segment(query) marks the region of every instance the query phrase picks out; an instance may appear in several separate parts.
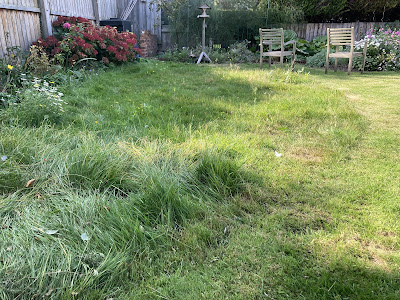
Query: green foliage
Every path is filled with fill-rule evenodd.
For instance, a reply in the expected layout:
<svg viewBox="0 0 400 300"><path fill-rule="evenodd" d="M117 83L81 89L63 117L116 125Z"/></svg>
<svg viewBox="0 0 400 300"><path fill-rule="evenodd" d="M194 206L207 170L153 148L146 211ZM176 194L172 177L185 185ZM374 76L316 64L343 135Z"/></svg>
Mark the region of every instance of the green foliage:
<svg viewBox="0 0 400 300"><path fill-rule="evenodd" d="M325 49L312 56L306 58L306 66L312 67L316 67L320 68L325 66L326 62L326 49ZM349 62L347 61L349 60L345 59L341 58L343 59L338 59L338 64L340 65L344 65ZM334 64L335 60L334 58L329 58L329 63L330 65ZM336 50L331 49L332 54Z"/></svg>
<svg viewBox="0 0 400 300"><path fill-rule="evenodd" d="M339 18L345 12L347 8L347 0L332 0L328 1L318 0L300 0L306 19L310 22L316 22L329 21L333 19Z"/></svg>
<svg viewBox="0 0 400 300"><path fill-rule="evenodd" d="M378 47L371 46L367 48L367 53L365 61L365 65L364 69L367 71L373 71L382 70L382 62L384 59L381 55ZM358 57L354 59L354 67L359 70L363 69L362 68L362 64L363 62L361 57Z"/></svg>
<svg viewBox="0 0 400 300"><path fill-rule="evenodd" d="M227 49L214 47L212 48L206 47L205 51L210 58L214 63L249 63L254 62L258 59L258 55L249 50L247 40L242 42L237 42L229 46ZM191 63L196 62L201 52L201 46L197 46L199 47L193 48L184 47L180 48L176 47L168 50L163 54L160 57L161 60L178 62L182 62Z"/></svg>
<svg viewBox="0 0 400 300"><path fill-rule="evenodd" d="M54 124L60 122L62 116L65 112L64 107L67 103L61 98L64 94L58 92L57 88L47 81L35 78L32 82L27 81L23 76L20 80L24 80L23 87L19 93L17 99L11 103L8 103L8 109L0 111L0 115L2 118L3 122L17 123L21 123L28 126L38 126L44 122L49 122Z"/></svg>
<svg viewBox="0 0 400 300"><path fill-rule="evenodd" d="M253 5L244 5L234 2L226 3L228 2L219 2L207 12L211 17L207 20L207 40L212 39L214 43L219 44L225 47L238 41L248 40L254 42L255 38L258 34L258 29L273 26L270 24L291 23L295 23L302 20L302 11L294 7L290 7L282 2L277 3L273 5L268 14L264 8L263 4L259 4L257 8L249 9L245 7ZM203 2L199 0L189 0L176 6L177 1L172 2L176 4L166 5L172 10L168 10L169 22L169 26L173 33L173 42L180 47L185 46L190 46L192 47L201 42L201 30L202 22L197 17L201 11L197 9Z"/></svg>
<svg viewBox="0 0 400 300"><path fill-rule="evenodd" d="M312 56L322 51L326 46L327 41L327 37L325 36L317 36L313 41L309 42L305 40L301 39L298 39L296 44L296 48L298 52L305 56Z"/></svg>
<svg viewBox="0 0 400 300"><path fill-rule="evenodd" d="M0 108L6 104L6 99L4 99L4 94L14 94L16 90L22 85L21 76L24 72L24 67L26 60L27 55L22 51L20 47L7 47L4 57L0 58L0 91L3 95L3 100L0 100Z"/></svg>
<svg viewBox="0 0 400 300"><path fill-rule="evenodd" d="M269 26L272 24L291 24L300 22L304 21L304 12L299 4L297 0L283 1L285 0L261 0L257 6L257 10L265 15L266 19L265 26Z"/></svg>
<svg viewBox="0 0 400 300"><path fill-rule="evenodd" d="M382 22L384 18L385 13L396 7L400 4L400 0L348 0L348 7L351 14L357 15L358 19L364 19L373 16L375 20L375 15L382 14Z"/></svg>

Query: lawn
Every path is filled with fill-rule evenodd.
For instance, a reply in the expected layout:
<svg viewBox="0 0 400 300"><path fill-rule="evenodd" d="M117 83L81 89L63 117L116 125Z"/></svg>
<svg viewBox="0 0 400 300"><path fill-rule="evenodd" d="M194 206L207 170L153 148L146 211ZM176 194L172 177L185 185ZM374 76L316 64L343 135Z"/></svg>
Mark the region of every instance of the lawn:
<svg viewBox="0 0 400 300"><path fill-rule="evenodd" d="M181 64L150 61L125 66L94 76L76 86L64 86L64 100L69 103L59 125L43 124L37 128L4 119L0 129L0 156L8 157L0 163L0 299L54 298L59 299L327 299L400 299L400 164L400 100L398 96L399 75L395 73L372 73L347 75L343 72L323 74L323 70L306 70L293 73L278 69L260 71L257 65L222 66ZM37 180L27 188L26 183L32 179Z"/></svg>

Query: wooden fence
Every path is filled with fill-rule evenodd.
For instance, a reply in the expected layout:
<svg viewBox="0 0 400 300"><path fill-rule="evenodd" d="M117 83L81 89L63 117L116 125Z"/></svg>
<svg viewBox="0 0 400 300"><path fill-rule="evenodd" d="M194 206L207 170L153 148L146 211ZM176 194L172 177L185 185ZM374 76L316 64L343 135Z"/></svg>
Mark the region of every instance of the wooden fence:
<svg viewBox="0 0 400 300"><path fill-rule="evenodd" d="M118 18L130 0L22 0L0 0L0 56L3 56L8 47L18 46L25 50L29 49L30 45L35 41L41 37L46 37L52 33L51 23L59 16L80 16L95 21ZM139 0L133 10L128 20L132 22L132 28L134 33L139 37L142 31L146 30L156 34L161 42L161 18L160 13L155 5L149 0Z"/></svg>
<svg viewBox="0 0 400 300"><path fill-rule="evenodd" d="M362 39L367 31L376 26L381 26L385 23L377 22L354 22L350 23L315 23L301 24L297 24L281 25L285 29L289 29L294 31L297 33L298 37L304 39L308 41L312 41L315 37L327 34L327 28L348 28L353 27L355 28L356 40Z"/></svg>

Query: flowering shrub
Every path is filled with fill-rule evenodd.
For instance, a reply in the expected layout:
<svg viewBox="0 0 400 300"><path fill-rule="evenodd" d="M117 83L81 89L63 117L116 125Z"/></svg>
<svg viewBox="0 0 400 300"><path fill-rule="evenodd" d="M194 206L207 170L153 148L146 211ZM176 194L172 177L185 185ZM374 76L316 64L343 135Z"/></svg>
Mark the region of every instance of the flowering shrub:
<svg viewBox="0 0 400 300"><path fill-rule="evenodd" d="M373 71L384 71L389 70L400 71L400 31L389 29L381 28L379 29L371 29L366 35L363 40L368 42L366 62L365 69ZM359 56L354 62L356 68L361 69L362 60ZM357 51L362 51L363 43L360 43L356 48Z"/></svg>
<svg viewBox="0 0 400 300"><path fill-rule="evenodd" d="M40 38L35 44L42 47L51 58L55 58L59 63L67 63L71 66L81 59L94 58L107 64L111 62L118 63L135 60L136 55L140 53L140 49L135 47L137 40L135 34L128 32L118 33L115 28L108 26L97 27L87 19L79 17L64 17L60 16L53 24L54 28L54 35L50 36L44 40Z"/></svg>

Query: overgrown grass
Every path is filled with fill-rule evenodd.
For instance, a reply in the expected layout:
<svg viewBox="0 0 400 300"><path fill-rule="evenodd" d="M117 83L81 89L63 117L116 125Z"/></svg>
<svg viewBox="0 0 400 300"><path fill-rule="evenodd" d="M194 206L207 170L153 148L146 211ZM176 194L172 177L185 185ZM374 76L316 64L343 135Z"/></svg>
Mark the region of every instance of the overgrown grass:
<svg viewBox="0 0 400 300"><path fill-rule="evenodd" d="M119 299L171 298L176 299L209 298L334 299L399 299L399 204L399 128L395 125L399 109L395 91L397 76L383 73L348 76L342 73L323 75L318 71L290 73L283 70L260 70L255 66L198 66L150 61L118 68L90 79L78 87L64 90L69 106L59 125L44 124L36 128L4 124L0 129L0 156L7 156L6 161L0 161L0 245L0 298ZM24 187L31 178L36 180L30 187ZM381 80L387 88L381 90Z"/></svg>

